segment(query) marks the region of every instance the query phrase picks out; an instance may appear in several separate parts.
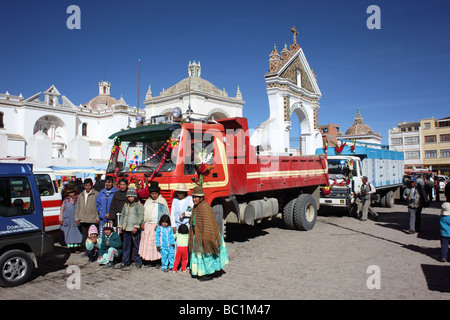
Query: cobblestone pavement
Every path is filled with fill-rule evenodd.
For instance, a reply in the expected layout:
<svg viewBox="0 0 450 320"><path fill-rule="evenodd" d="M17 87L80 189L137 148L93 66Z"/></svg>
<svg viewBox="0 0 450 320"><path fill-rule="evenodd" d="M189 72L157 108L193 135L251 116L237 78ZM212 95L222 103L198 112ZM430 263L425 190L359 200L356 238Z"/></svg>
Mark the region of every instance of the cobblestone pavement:
<svg viewBox="0 0 450 320"><path fill-rule="evenodd" d="M95 263L87 264L87 258L79 254L68 254L66 249L56 245L54 254L40 261L40 269L34 271L31 280L22 286L11 288L0 288L0 300L21 299L76 299L85 300L148 299L239 300L262 299L266 300L329 299L378 299L382 300L399 299L450 299L450 262L441 263L436 260L440 253L439 230L439 204L435 203L430 207L425 209L422 216L422 233L413 235L405 233L408 223L407 206L398 203L392 208L374 208L380 215L377 221L368 220L364 222L332 212L321 211L313 230L304 232L285 229L279 218L264 222L254 227L242 225L228 225L226 241L230 262L225 269L226 273L212 281L200 282L187 274L173 274L154 269L136 269L133 264L129 269L103 269ZM81 289L70 289L66 286L72 274L68 272L73 265L78 266L81 274ZM380 289L368 289L367 280L377 273L367 268L374 265L379 267Z"/></svg>

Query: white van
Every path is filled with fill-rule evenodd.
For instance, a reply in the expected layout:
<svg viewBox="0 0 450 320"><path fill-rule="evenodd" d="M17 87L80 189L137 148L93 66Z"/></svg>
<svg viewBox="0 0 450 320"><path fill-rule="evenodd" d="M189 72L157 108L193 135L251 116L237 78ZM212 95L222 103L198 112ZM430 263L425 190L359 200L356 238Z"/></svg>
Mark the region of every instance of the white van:
<svg viewBox="0 0 450 320"><path fill-rule="evenodd" d="M58 184L56 177L52 169L48 168L33 168L33 173L35 177L39 191L41 196L41 200L44 213L44 229L46 232L60 229L59 217L61 204L62 204L62 198L61 191Z"/></svg>

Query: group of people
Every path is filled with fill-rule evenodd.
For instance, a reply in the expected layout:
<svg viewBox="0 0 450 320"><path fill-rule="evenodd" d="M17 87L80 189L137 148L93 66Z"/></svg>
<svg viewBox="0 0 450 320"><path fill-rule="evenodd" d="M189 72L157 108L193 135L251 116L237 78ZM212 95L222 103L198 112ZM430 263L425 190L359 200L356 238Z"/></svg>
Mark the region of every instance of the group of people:
<svg viewBox="0 0 450 320"><path fill-rule="evenodd" d="M408 202L409 222L409 228L408 233L413 234L420 231L420 225L421 215L423 208L428 207L430 202L432 201L432 190L433 182L429 183L431 178L426 177L425 183L423 177L412 177L409 181L405 190L404 189L403 198ZM448 261L448 251L450 240L450 183L447 183L445 190L446 201L442 203L441 208L440 222L441 248L441 255L438 260L442 262ZM436 200L439 201L439 188L436 195Z"/></svg>
<svg viewBox="0 0 450 320"><path fill-rule="evenodd" d="M161 194L161 190L157 182L153 181L148 185L149 196L143 205L135 187L129 186L126 178L121 179L116 188L114 178L108 175L105 180L105 188L99 191L95 190L91 179L85 179L83 192L78 193L75 185L68 185L65 191L67 195L63 201L60 214L60 222L65 244L72 252L78 253L85 252L89 262L96 262L106 268L111 268L121 259L120 268L130 267L133 255L136 268L147 267L161 268L162 271L176 273L179 269L186 274L189 265L192 276L196 276L201 281L213 279L212 275L221 271L229 261L226 246L212 208L206 200L203 188L198 186L194 188L190 194L185 184L177 184L170 211L167 201Z"/></svg>

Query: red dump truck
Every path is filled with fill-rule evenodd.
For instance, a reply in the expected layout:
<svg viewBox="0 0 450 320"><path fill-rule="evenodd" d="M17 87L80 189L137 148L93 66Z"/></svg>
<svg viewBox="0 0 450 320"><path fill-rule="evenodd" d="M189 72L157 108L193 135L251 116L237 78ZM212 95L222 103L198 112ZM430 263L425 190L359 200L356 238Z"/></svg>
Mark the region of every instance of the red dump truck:
<svg viewBox="0 0 450 320"><path fill-rule="evenodd" d="M323 155L298 156L278 155L259 155L250 142L247 118L230 118L213 121L173 121L151 125L146 125L117 132L109 137L115 140L106 174L115 176L116 182L124 176L138 188L141 199L146 197L146 187L150 180L158 181L162 194L171 206L173 195L173 189L180 183L185 183L191 190L198 184L202 184L206 194L205 198L213 207L219 225L224 229L225 223L241 223L252 225L257 221L275 216L281 213L286 226L291 229L308 230L313 229L316 219L320 196L320 187L328 184L327 158Z"/></svg>

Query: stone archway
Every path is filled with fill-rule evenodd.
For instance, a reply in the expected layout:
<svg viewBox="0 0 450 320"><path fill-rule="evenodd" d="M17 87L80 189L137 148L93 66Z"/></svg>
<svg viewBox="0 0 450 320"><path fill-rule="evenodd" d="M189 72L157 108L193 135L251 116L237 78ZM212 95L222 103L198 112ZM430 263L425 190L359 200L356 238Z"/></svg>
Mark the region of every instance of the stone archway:
<svg viewBox="0 0 450 320"><path fill-rule="evenodd" d="M41 117L35 122L33 130L33 135L40 131L47 135L52 141L52 158L63 158L66 147L66 142L67 138L66 127L65 123L59 118L55 116L50 115L46 115Z"/></svg>
<svg viewBox="0 0 450 320"><path fill-rule="evenodd" d="M217 120L220 119L224 119L229 118L229 116L224 110L217 108L215 108L211 110L210 111L208 114L208 118L211 119Z"/></svg>

